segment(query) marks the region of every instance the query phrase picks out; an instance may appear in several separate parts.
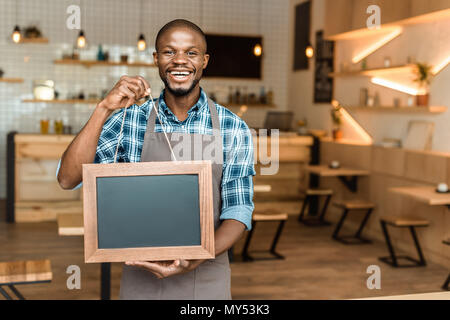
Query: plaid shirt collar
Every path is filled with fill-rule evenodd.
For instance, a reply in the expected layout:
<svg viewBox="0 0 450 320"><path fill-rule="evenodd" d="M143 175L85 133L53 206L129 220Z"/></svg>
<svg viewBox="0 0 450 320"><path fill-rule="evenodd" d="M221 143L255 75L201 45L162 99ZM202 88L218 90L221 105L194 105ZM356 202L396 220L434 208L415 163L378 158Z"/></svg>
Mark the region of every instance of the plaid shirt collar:
<svg viewBox="0 0 450 320"><path fill-rule="evenodd" d="M188 119L191 115L195 116L198 112L202 112L208 104L208 98L205 92L201 87L200 90L200 95L199 99L196 104L189 109L187 113L188 113ZM164 98L165 89L164 88L159 97L159 113L160 115L172 120L176 120L176 117L170 109L166 104Z"/></svg>

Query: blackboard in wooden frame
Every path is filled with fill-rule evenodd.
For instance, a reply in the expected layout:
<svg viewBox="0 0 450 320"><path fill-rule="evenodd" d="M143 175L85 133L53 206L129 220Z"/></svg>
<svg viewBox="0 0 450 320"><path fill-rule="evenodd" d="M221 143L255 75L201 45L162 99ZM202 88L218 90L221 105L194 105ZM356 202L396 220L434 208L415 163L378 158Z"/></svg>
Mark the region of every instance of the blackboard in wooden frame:
<svg viewBox="0 0 450 320"><path fill-rule="evenodd" d="M164 162L115 163L111 164L83 164L83 194L85 263L139 261L157 261L181 259L210 259L215 257L214 248L214 227L211 161L170 161Z"/></svg>

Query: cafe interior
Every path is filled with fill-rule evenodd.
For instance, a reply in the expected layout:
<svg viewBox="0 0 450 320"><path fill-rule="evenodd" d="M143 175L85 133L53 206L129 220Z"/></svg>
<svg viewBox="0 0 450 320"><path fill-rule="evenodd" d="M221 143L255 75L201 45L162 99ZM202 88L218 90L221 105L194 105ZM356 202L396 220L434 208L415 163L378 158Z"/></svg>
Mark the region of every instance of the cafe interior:
<svg viewBox="0 0 450 320"><path fill-rule="evenodd" d="M150 83L154 97L165 87L153 62L154 42L158 30L169 21L180 18L195 22L205 33L211 58L200 84L209 97L242 118L253 132L255 166L252 226L229 250L232 299L290 300L329 299L450 299L450 90L450 0L244 0L0 0L0 240L0 299L117 300L123 263L85 263L84 248L83 189L63 190L56 179L56 170L62 154L118 79L124 75L140 75ZM78 287L68 285L75 269L81 276Z"/></svg>

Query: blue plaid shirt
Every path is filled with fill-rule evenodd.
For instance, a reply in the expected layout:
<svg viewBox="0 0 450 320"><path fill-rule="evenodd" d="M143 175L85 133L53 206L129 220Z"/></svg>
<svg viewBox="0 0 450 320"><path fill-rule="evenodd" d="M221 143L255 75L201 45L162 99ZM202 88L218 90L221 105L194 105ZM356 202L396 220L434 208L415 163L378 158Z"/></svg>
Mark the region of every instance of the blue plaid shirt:
<svg viewBox="0 0 450 320"><path fill-rule="evenodd" d="M251 230L251 218L254 207L253 200L253 186L252 177L255 173L253 162L253 144L251 132L244 121L223 106L216 104L220 123L223 146L223 171L221 195L222 199L222 208L220 219L235 219L245 224L247 230ZM158 114L163 124L156 117L155 132L163 132L163 127L165 132L171 132L207 134L212 134L212 125L207 96L202 89L198 102L188 111L188 117L180 122L164 102L164 91L160 94ZM143 145L147 122L152 104L148 101L141 106L135 105L130 106L127 110L123 128L123 132L118 151L117 162L139 162ZM113 163L124 111L123 109L110 117L105 124L99 139L94 163Z"/></svg>

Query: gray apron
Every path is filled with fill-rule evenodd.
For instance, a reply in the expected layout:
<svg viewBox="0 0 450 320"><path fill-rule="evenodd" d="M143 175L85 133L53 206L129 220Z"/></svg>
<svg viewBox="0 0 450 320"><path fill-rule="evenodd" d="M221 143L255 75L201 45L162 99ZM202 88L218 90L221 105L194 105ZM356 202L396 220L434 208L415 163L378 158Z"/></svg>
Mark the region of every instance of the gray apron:
<svg viewBox="0 0 450 320"><path fill-rule="evenodd" d="M136 267L124 265L123 270L120 291L120 299L162 299L166 300L197 299L209 300L216 299L231 299L231 275L227 251L213 259L207 260L194 270L186 273L162 279L158 279L153 273ZM191 147L190 160L213 160L204 152L205 148L220 150L214 157L212 165L213 204L214 210L214 226L216 230L220 226L221 198L221 188L223 161L222 137L220 133L220 123L217 110L213 101L208 98L208 104L212 121L213 135L178 133L166 133L173 148L178 141L172 141L181 138L184 142L191 141ZM154 132L155 127L156 113L152 107L148 120L141 157L141 162L160 161L171 161L171 154L164 133ZM202 148L198 149L200 140ZM172 195L168 195L168 202ZM198 142L195 146L194 141Z"/></svg>

